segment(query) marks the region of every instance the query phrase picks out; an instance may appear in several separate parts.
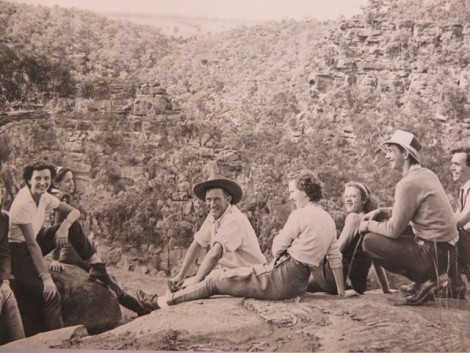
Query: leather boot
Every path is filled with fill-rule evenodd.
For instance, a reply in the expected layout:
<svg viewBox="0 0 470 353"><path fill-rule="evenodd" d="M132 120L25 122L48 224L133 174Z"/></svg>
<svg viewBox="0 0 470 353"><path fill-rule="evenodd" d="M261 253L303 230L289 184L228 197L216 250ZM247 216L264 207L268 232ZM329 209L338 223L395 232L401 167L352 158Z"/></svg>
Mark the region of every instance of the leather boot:
<svg viewBox="0 0 470 353"><path fill-rule="evenodd" d="M407 296L405 299L405 304L408 305L416 306L425 304L429 299L429 298L433 296L433 292L437 285L436 281L432 280L427 280L426 282L418 284L417 289L415 294L411 296Z"/></svg>
<svg viewBox="0 0 470 353"><path fill-rule="evenodd" d="M158 295L156 294L152 295L148 294L143 291L139 289L136 291L137 297L141 305L150 310L155 310L160 308L157 301L158 301Z"/></svg>
<svg viewBox="0 0 470 353"><path fill-rule="evenodd" d="M139 300L131 295L125 292L124 293L124 294L119 297L118 296L118 300L119 304L132 311L136 313L139 317L145 315L151 314L151 310L146 308L140 304Z"/></svg>

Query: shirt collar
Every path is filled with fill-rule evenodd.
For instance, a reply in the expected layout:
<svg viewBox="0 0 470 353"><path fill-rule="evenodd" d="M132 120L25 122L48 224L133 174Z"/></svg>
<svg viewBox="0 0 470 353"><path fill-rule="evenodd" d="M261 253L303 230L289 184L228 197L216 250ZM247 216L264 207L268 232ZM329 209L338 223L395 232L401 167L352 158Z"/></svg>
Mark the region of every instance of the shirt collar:
<svg viewBox="0 0 470 353"><path fill-rule="evenodd" d="M470 179L468 180L467 180L465 184L460 188L465 190L470 188Z"/></svg>
<svg viewBox="0 0 470 353"><path fill-rule="evenodd" d="M31 202L35 204L36 204L36 203L31 193L31 189L29 188L27 187L29 186L24 186L23 188L24 190L25 195L26 193L25 197L27 202Z"/></svg>
<svg viewBox="0 0 470 353"><path fill-rule="evenodd" d="M404 176L405 176L414 171L416 171L422 168L420 164L413 164L408 170L405 174Z"/></svg>
<svg viewBox="0 0 470 353"><path fill-rule="evenodd" d="M222 215L218 218L216 219L215 220L213 216L210 217L211 223L220 223L226 215L232 212L232 205L230 204L226 209Z"/></svg>

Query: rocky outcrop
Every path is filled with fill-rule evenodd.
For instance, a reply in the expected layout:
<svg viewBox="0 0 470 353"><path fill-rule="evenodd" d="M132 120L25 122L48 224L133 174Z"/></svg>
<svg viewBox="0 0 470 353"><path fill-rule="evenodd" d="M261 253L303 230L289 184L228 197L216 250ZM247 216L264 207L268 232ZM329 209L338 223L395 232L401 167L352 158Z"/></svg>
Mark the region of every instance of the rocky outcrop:
<svg viewBox="0 0 470 353"><path fill-rule="evenodd" d="M117 326L121 318L120 308L115 294L102 284L89 281L87 273L79 268L71 265L65 265L65 270L60 273L51 272L62 299L62 310L64 325L67 326L84 325L88 332L93 333L99 333L113 328ZM30 336L45 331L44 322L40 305L24 290L17 288L16 295L24 323L26 336Z"/></svg>
<svg viewBox="0 0 470 353"><path fill-rule="evenodd" d="M461 300L452 300L431 302L422 307L403 306L398 293L389 296L367 291L363 296L344 299L322 294L306 294L288 301L267 301L233 298L217 298L182 304L159 310L103 334L75 339L53 347L72 349L116 349L166 351L172 350L187 351L197 350L212 351L287 351L310 352L389 351L467 351L470 347L468 340L469 326L464 324L469 319L468 302Z"/></svg>
<svg viewBox="0 0 470 353"><path fill-rule="evenodd" d="M25 349L33 347L36 349L46 349L56 347L56 346L65 344L71 340L88 336L89 334L84 325L78 325L76 326L65 327L61 329L41 333L24 339L11 342L0 347L0 350L16 349Z"/></svg>

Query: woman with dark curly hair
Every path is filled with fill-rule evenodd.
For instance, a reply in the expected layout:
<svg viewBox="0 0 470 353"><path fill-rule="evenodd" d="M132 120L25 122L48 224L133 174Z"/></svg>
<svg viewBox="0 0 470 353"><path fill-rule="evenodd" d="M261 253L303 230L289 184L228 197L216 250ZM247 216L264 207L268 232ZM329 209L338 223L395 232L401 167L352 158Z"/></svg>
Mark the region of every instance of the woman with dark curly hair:
<svg viewBox="0 0 470 353"><path fill-rule="evenodd" d="M61 298L56 286L48 270L44 257L55 248L71 244L81 258L90 265L89 278L98 279L105 282L110 280L104 264L97 254L91 243L84 233L78 221L80 214L79 210L61 201L54 196L48 193L52 181L56 174L55 167L45 162L36 162L26 166L23 171L23 177L26 185L18 193L13 201L10 209L9 230L8 235L11 254L11 268L17 287L32 295L42 307L46 326L48 330L58 329L64 326L61 308ZM65 217L61 223L48 227L44 226L45 212L50 209L55 209L63 213Z"/></svg>
<svg viewBox="0 0 470 353"><path fill-rule="evenodd" d="M342 265L343 263L344 279L349 284L345 287L351 287L357 294L363 294L367 288L367 282L369 270L372 264L372 259L362 250L362 241L363 237L359 233L359 225L363 215L377 208L377 203L372 196L368 187L359 182L348 182L345 186L343 197L343 202L348 213L346 217L344 226L338 240L339 246L343 256ZM333 274L327 259L325 258L319 267L312 272L307 291L312 292L318 292L323 291L332 294L337 294L336 286ZM378 279L384 293L390 293L387 278L383 268L374 264Z"/></svg>
<svg viewBox="0 0 470 353"><path fill-rule="evenodd" d="M295 204L296 208L290 215L284 227L274 239L272 249L274 260L269 264L264 264L226 270L221 276L208 279L179 291L160 298L156 295L149 295L139 290L138 296L143 305L153 310L169 305L174 305L184 302L201 299L208 298L214 295L227 295L260 299L279 300L291 298L302 293L306 289L311 269L318 267L325 255L329 261L338 286L337 291L340 296L344 296L343 275L341 260L341 255L336 237L336 228L333 219L322 207L319 202L322 197L321 183L311 171L305 170L300 172L289 181L289 197Z"/></svg>

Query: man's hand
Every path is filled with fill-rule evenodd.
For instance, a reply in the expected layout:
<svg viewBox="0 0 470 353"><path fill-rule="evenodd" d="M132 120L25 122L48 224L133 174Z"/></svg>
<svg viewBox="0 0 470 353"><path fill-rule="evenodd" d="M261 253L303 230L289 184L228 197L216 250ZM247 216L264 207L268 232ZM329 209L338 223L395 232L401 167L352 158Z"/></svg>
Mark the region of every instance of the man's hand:
<svg viewBox="0 0 470 353"><path fill-rule="evenodd" d="M64 270L64 265L60 262L56 260L52 260L50 264L49 269L56 272L60 272Z"/></svg>
<svg viewBox="0 0 470 353"><path fill-rule="evenodd" d="M9 280L4 280L0 282L0 289L1 289L7 292L10 291L11 291Z"/></svg>
<svg viewBox="0 0 470 353"><path fill-rule="evenodd" d="M49 301L54 298L57 294L57 288L53 281L51 275L48 273L46 273L41 276L43 283L44 287L43 292L43 296L46 301Z"/></svg>
<svg viewBox="0 0 470 353"><path fill-rule="evenodd" d="M168 280L168 286L171 292L173 293L183 288L184 280L179 274L173 277Z"/></svg>
<svg viewBox="0 0 470 353"><path fill-rule="evenodd" d="M55 235L56 246L60 248L68 244L68 230L66 230L61 226L60 226L57 231Z"/></svg>
<svg viewBox="0 0 470 353"><path fill-rule="evenodd" d="M381 213L381 211L380 209L376 209L366 214L362 217L362 221L377 220L379 217Z"/></svg>
<svg viewBox="0 0 470 353"><path fill-rule="evenodd" d="M359 234L364 234L368 232L367 227L369 221L361 221L359 227Z"/></svg>

